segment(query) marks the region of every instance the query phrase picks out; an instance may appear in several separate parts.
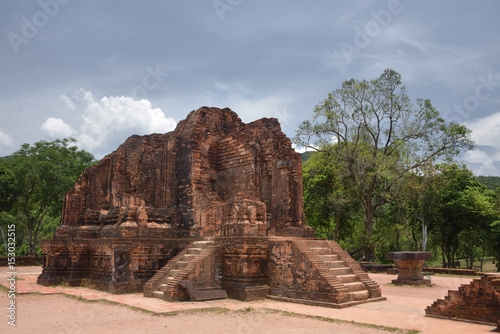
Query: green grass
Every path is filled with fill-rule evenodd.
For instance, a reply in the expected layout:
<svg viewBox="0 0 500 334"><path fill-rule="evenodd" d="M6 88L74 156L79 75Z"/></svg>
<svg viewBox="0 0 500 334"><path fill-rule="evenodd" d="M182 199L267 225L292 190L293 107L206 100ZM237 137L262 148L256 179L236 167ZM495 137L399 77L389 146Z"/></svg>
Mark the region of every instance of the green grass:
<svg viewBox="0 0 500 334"><path fill-rule="evenodd" d="M483 272L497 272L497 268L495 263L493 263L493 258L491 257L486 257L483 263ZM442 267L442 263L440 257L435 257L435 259L431 261L426 261L425 264L428 267ZM464 259L458 259L457 261L461 262L462 267L464 267L466 262ZM477 260L475 261L474 262L474 266L479 266L481 261Z"/></svg>
<svg viewBox="0 0 500 334"><path fill-rule="evenodd" d="M491 261L485 261L483 264L483 272L497 272L497 269L496 264L495 264Z"/></svg>

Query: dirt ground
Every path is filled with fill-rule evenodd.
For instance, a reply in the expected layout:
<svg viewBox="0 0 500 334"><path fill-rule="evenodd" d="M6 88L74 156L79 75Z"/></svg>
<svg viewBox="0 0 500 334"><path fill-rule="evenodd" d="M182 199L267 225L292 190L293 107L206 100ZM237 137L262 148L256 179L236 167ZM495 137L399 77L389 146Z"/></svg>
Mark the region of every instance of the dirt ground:
<svg viewBox="0 0 500 334"><path fill-rule="evenodd" d="M192 310L174 315L160 315L148 313L125 306L97 301L92 302L84 301L58 294L17 294L16 299L16 327L9 326L6 319L0 321L0 333L140 333L229 333L288 333L389 333L379 328L367 327L345 323L337 323L305 317L285 315L281 312L261 309L275 306L268 300L249 304L251 309L244 308L237 311L218 310L214 311ZM445 327L443 332L431 321L444 321L445 326L459 326L460 331L453 330L452 333L464 332L479 332L475 329L488 331L493 328L486 326L466 328L473 325L446 320L422 320L423 306L428 305L438 298L442 298L447 294L449 289L456 289L462 284L468 283L472 278L442 277L433 277L434 286L430 288L422 287L400 287L389 284L396 276L381 274L369 275L381 286L383 295L387 297L389 301L364 304L360 307L337 310L321 308L313 308L315 314L327 314L328 318L349 318L345 315L351 313L366 314L360 322L377 323L378 318L383 317L389 319L398 312L419 313L415 315L408 314L406 318L410 320L410 324L424 321L429 323L422 327L424 333L431 332L448 333ZM280 309L307 315L309 308L297 304L284 303L285 307ZM39 267L24 268L24 276L19 276L24 282L28 282L30 277L35 278L40 271ZM4 288L0 293L0 309L6 310L9 300ZM409 328L406 320L397 326L401 328ZM405 304L407 300L422 306L413 307L409 304ZM5 279L4 274L0 267L1 280ZM375 317L370 319L367 312L371 312ZM153 301L147 297L147 302ZM394 301L399 302L398 307Z"/></svg>
<svg viewBox="0 0 500 334"><path fill-rule="evenodd" d="M17 325L14 329L3 320L0 325L0 333L65 333L69 334L90 333L204 333L208 334L237 333L253 334L266 333L312 333L316 334L327 333L388 333L384 331L345 324L336 324L318 320L287 316L259 311L241 312L197 312L193 314L181 314L173 316L151 315L125 307L117 305L110 305L98 302L83 302L59 295L37 295L30 294L17 296L17 301L19 305ZM6 305L6 297L3 293L0 299L0 305Z"/></svg>

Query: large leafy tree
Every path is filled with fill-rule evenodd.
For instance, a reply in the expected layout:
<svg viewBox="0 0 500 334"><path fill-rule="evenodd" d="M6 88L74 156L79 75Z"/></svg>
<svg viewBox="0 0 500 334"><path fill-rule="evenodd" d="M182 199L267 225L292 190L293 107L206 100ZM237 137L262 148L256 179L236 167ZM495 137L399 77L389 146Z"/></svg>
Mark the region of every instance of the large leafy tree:
<svg viewBox="0 0 500 334"><path fill-rule="evenodd" d="M5 230L3 215L1 213L6 212L10 212L13 208L18 193L15 180L15 177L11 170L2 165L2 160L0 160L0 226L0 230L4 244L5 249L7 250L7 240Z"/></svg>
<svg viewBox="0 0 500 334"><path fill-rule="evenodd" d="M493 254L495 255L496 259L497 271L500 272L500 187L496 189L494 199L494 206L496 209L496 213L497 213L495 221L490 223L491 232L488 237L488 244Z"/></svg>
<svg viewBox="0 0 500 334"><path fill-rule="evenodd" d="M463 149L472 149L473 143L470 138L470 130L463 125L445 122L429 100L417 99L415 105L412 104L401 81L400 73L387 68L379 78L370 81L353 79L344 82L340 88L330 93L324 101L315 107L313 119L305 121L300 125L294 140L298 145L318 150L325 150L332 146L327 144L338 142L330 156L346 171L352 185L353 190L362 206L367 239L365 243L365 257L370 261L373 257L375 244L373 236L376 211L394 197L398 189L398 184L406 173L417 171L421 166L441 158L451 158Z"/></svg>
<svg viewBox="0 0 500 334"><path fill-rule="evenodd" d="M491 230L492 232L489 238L489 244L491 248L495 254L496 258L496 261L497 271L500 272L500 219L491 223Z"/></svg>
<svg viewBox="0 0 500 334"><path fill-rule="evenodd" d="M411 250L420 251L425 251L427 247L429 225L436 221L439 205L439 193L440 183L438 179L438 171L436 167L430 163L419 168L418 173L408 173L400 184L401 188L397 197L391 199L389 208L392 214L396 229L396 244L398 250L402 250L399 243L399 235L401 230L408 241Z"/></svg>
<svg viewBox="0 0 500 334"><path fill-rule="evenodd" d="M476 254L475 249L484 249L489 241L493 222L499 218L495 202L495 193L479 183L478 179L466 167L454 165L439 165L440 173L437 180L440 185L439 192L439 199L437 219L433 221L431 227L439 238L442 252L443 267L456 267L458 263L457 255L461 254L471 268Z"/></svg>
<svg viewBox="0 0 500 334"><path fill-rule="evenodd" d="M9 211L13 214L22 216L22 225L26 228L28 237L28 255L34 254L39 232L48 215L58 216L62 209L64 193L70 190L82 170L95 162L92 154L78 148L75 144L76 139L68 138L68 139L49 141L39 141L33 144L23 144L20 149L12 155L1 160L2 168L9 171L9 175L13 176L11 182L16 186L2 189L10 192L9 195L13 202L9 208L0 208L3 211Z"/></svg>
<svg viewBox="0 0 500 334"><path fill-rule="evenodd" d="M335 160L329 158L327 152L318 152L311 157L304 165L303 172L304 194L304 210L307 218L308 224L314 228L318 237L339 241L345 231L350 230L354 218L360 210L358 203L350 192L350 187L345 183L349 182L344 177Z"/></svg>

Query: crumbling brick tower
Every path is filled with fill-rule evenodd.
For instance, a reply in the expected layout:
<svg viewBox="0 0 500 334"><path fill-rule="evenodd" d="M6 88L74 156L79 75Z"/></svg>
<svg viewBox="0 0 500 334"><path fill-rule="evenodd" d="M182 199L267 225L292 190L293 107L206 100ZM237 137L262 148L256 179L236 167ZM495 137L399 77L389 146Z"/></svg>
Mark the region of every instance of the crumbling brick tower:
<svg viewBox="0 0 500 334"><path fill-rule="evenodd" d="M229 109L203 107L192 112L170 133L131 137L114 152L105 157L95 166L84 171L71 191L66 194L61 223L52 239L41 242L45 257L43 273L38 280L39 284L50 285L66 282L71 285L81 285L83 280L101 289L119 293L143 290L145 295L170 300L183 300L221 295L216 292L224 290L232 297L244 300L267 297L285 300L339 307L380 299L380 289L336 243L313 239L313 232L305 223L303 210L301 158L292 148L290 140L283 134L277 120L265 118L245 125L236 114Z"/></svg>

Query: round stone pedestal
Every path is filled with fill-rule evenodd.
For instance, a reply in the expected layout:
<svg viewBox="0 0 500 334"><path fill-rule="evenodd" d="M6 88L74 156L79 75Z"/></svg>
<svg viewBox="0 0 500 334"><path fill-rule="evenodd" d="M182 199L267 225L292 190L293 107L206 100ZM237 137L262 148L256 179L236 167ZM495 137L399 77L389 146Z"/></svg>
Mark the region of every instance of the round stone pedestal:
<svg viewBox="0 0 500 334"><path fill-rule="evenodd" d="M424 260L428 260L432 259L432 252L423 252L411 251L409 252L391 252L387 254L387 259L392 260L396 262L399 268L399 273L397 279L392 281L393 284L406 285L431 285L431 279L424 279L422 273L422 269L424 262Z"/></svg>

